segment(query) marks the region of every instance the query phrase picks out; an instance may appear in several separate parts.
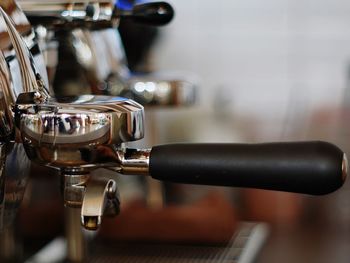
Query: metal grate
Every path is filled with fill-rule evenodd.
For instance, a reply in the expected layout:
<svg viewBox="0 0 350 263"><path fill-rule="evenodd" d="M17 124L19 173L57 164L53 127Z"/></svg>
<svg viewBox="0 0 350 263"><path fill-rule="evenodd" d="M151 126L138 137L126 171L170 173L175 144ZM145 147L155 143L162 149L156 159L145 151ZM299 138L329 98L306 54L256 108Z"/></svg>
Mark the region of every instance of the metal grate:
<svg viewBox="0 0 350 263"><path fill-rule="evenodd" d="M105 246L100 245L95 248L93 253L89 259L90 263L110 263L114 262L123 263L200 263L208 262L229 263L247 263L253 261L261 247L267 235L267 227L261 224L246 223L242 225L230 242L224 246L197 246L175 245L149 244L109 244Z"/></svg>

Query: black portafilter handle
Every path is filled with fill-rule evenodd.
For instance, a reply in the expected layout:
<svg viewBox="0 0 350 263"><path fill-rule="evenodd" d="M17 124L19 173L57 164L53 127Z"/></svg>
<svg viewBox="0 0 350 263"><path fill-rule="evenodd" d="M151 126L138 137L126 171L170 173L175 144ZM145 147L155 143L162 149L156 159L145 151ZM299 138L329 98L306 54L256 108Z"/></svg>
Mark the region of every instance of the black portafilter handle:
<svg viewBox="0 0 350 263"><path fill-rule="evenodd" d="M149 173L153 178L170 182L194 184L227 186L255 188L318 195L327 194L334 191L343 185L347 172L347 163L345 154L336 146L330 143L319 141L312 142L295 142L248 144L182 144L164 145L153 147L150 154Z"/></svg>
<svg viewBox="0 0 350 263"><path fill-rule="evenodd" d="M151 2L142 4L134 5L132 11L126 10L116 9L114 13L115 17L125 18L129 18L138 23L148 25L156 26L160 26L168 24L172 20L174 16L174 10L172 6L168 3L164 2Z"/></svg>

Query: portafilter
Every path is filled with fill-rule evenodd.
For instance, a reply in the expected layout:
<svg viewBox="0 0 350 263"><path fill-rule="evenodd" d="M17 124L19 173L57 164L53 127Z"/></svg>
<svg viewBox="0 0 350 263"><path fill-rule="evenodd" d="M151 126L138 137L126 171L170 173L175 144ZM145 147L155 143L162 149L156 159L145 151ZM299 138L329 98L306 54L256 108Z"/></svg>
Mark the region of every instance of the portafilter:
<svg viewBox="0 0 350 263"><path fill-rule="evenodd" d="M339 148L329 143L320 141L308 142L289 142L254 144L175 144L155 146L151 149L132 149L124 147L123 143L143 138L144 118L144 111L142 106L132 100L115 97L90 95L74 97L53 98L47 93L43 82L32 80L33 89L18 96L13 112L16 126L19 130L28 157L39 164L60 170L63 178L65 205L76 207L82 206L81 215L82 224L89 229L97 229L104 214L117 214L119 206L116 184L112 179L98 177L92 180L89 174L92 169L104 168L113 170L120 174L147 175L159 180L182 183L258 188L317 195L326 194L336 190L343 184L347 174L347 163L345 155ZM1 13L12 36L18 42L22 41L20 34L14 34L15 30L8 16L1 9ZM32 71L33 67L25 68L26 63L21 63L21 70L27 73ZM33 64L32 60L24 56L20 58ZM34 74L38 78L38 73Z"/></svg>

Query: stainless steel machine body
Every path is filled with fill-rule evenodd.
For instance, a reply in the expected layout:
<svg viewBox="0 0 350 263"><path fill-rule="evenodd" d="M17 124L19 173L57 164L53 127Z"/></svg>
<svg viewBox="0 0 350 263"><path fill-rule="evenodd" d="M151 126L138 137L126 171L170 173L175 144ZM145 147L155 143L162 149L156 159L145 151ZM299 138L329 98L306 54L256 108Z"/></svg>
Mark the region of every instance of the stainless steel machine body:
<svg viewBox="0 0 350 263"><path fill-rule="evenodd" d="M28 88L22 79L19 66L20 61L15 54L15 49L11 42L11 37L8 33L6 23L0 22L0 108L0 248L0 258L7 260L18 258L19 255L13 233L14 229L13 223L16 217L17 212L23 198L31 167L31 163L25 152L23 145L20 141L19 137L15 130L14 118L12 108L14 107L17 95L23 92ZM40 72L46 82L46 70L40 50L33 40L34 34L32 34L31 27L26 17L18 7L14 1L2 1L0 5L14 21L14 26L19 34L21 34L26 44L31 50L33 58L37 65L42 65Z"/></svg>
<svg viewBox="0 0 350 263"><path fill-rule="evenodd" d="M128 97L144 105L190 105L194 103L196 84L193 79L176 78L177 76L147 74L134 76L128 68L124 50L119 34L116 28L119 22L120 16L133 16L135 20L148 23L154 21L162 25L168 20L157 21L157 16L145 21L138 18L135 10L133 15L130 11L119 13L113 9L114 5L109 1L54 1L30 1L22 0L18 2L33 24L38 40L45 55L52 90L52 94L61 95L97 94ZM173 12L166 3L160 3L156 10L163 17L171 20ZM141 13L143 9L137 12Z"/></svg>
<svg viewBox="0 0 350 263"><path fill-rule="evenodd" d="M8 191L17 183L24 186L20 193L13 195L17 198L11 198L10 202L16 202L14 208L19 206L23 193L26 180L30 170L30 162L25 153L19 138L16 133L15 128L13 110L18 94L25 92L26 89L30 89L29 79L20 74L20 61L15 54L15 47L11 43L11 37L8 33L7 27L5 23L1 22L0 25L1 45L0 60L0 83L1 87L0 94L0 118L1 126L0 130L1 160L1 173L0 177L1 187L4 191L2 194L2 204L6 199ZM32 34L31 27L25 16L17 6L14 1L8 1L0 4L15 22L13 26L17 30L18 34L21 33L26 44L32 51L33 59L38 62L42 61L41 53L33 40L34 35ZM9 223L13 218L13 214L10 218L3 221ZM43 67L42 75L45 79L45 67ZM5 181L10 183L5 187ZM25 78L27 82L21 80ZM15 209L11 212L15 213ZM10 180L5 180L6 177Z"/></svg>

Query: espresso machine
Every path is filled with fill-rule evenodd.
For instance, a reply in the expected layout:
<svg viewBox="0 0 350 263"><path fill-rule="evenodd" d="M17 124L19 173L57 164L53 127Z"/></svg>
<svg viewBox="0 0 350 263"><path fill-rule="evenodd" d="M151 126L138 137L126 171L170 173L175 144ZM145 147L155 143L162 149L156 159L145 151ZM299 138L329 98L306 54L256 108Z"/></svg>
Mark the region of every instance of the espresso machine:
<svg viewBox="0 0 350 263"><path fill-rule="evenodd" d="M147 134L155 134L156 126L153 116L155 111L161 107L175 108L191 106L196 102L197 81L195 78L176 74L169 72L159 72L135 73L129 70L125 53L118 29L119 22L125 20L142 25L146 28L166 25L174 18L174 11L172 6L165 2L156 2L139 4L129 8L109 0L89 1L60 1L20 0L18 2L31 23L37 40L45 57L45 64L48 71L51 94L60 95L73 95L88 94L120 96L132 99L145 106L153 108L148 112ZM164 190L161 184L154 181L146 179L149 204L155 207L161 206L164 202ZM154 138L148 136L144 141L154 145ZM136 39L141 43L144 39Z"/></svg>
<svg viewBox="0 0 350 263"><path fill-rule="evenodd" d="M114 1L109 0L87 1L34 1L20 0L18 2L33 26L36 37L44 53L45 61L48 70L51 92L57 95L70 95L91 94L121 96L130 98L144 105L160 105L164 106L183 105L192 105L195 99L196 84L192 79L174 76L170 73L163 73L133 74L128 67L122 42L117 28L120 20L130 20L143 25L158 26L165 25L171 21L174 15L173 7L165 2L155 2L136 5L131 9L125 10L115 7Z"/></svg>
<svg viewBox="0 0 350 263"><path fill-rule="evenodd" d="M31 162L53 169L59 174L67 219L67 259L72 262L87 262L84 232L80 226L90 231L98 230L104 216L113 216L119 213L120 201L116 182L113 177L102 174L91 176L91 172L97 169L107 169L121 175L149 176L160 181L194 184L257 188L316 195L328 194L340 188L347 177L347 163L345 154L337 147L329 143L317 141L307 142L289 142L254 144L172 144L155 146L149 149L130 148L127 143L143 139L145 122L143 106L131 99L104 95L54 96L50 94L45 74L36 66L41 55L40 50L34 40L28 23L24 25L25 17L13 1L9 6L1 6L1 43L2 51L0 59L1 73L1 174L0 183L1 221L2 238L7 237L3 245L10 246L10 229L23 195Z"/></svg>

